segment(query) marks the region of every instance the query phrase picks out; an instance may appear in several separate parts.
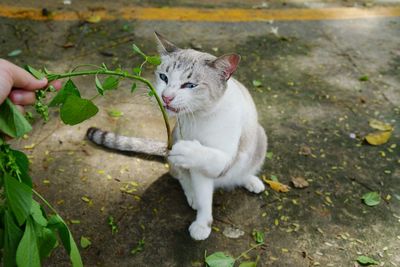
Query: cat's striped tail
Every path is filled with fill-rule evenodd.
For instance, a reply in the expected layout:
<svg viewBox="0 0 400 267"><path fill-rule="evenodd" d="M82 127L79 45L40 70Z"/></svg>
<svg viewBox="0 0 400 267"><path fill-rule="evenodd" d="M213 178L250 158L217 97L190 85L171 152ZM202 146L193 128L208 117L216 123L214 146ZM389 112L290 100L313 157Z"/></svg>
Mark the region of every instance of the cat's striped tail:
<svg viewBox="0 0 400 267"><path fill-rule="evenodd" d="M158 156L167 156L167 144L163 142L149 139L141 138L130 137L119 135L114 133L101 130L97 128L92 127L87 130L86 135L88 139L97 144L108 148L120 151L124 151L133 152L151 155Z"/></svg>

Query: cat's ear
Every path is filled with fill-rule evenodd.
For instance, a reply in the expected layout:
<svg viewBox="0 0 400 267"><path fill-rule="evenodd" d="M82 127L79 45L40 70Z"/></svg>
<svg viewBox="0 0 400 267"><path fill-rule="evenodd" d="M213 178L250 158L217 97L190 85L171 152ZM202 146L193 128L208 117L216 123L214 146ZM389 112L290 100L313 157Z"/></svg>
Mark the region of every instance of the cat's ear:
<svg viewBox="0 0 400 267"><path fill-rule="evenodd" d="M225 80L228 80L235 71L237 68L240 61L240 55L236 54L226 54L216 59L210 63L210 65L218 70L222 75Z"/></svg>
<svg viewBox="0 0 400 267"><path fill-rule="evenodd" d="M160 34L156 32L155 31L156 38L158 42L158 50L160 54L161 55L165 55L179 50L179 48L169 41L163 36Z"/></svg>

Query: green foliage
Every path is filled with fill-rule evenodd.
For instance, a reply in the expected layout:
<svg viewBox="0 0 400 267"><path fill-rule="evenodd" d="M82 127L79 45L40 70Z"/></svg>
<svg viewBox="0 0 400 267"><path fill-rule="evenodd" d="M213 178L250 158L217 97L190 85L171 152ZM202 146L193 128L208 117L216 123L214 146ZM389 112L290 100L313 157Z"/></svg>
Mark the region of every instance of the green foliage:
<svg viewBox="0 0 400 267"><path fill-rule="evenodd" d="M357 258L357 262L362 265L365 266L371 265L375 265L379 264L379 262L369 257L365 256L360 256Z"/></svg>
<svg viewBox="0 0 400 267"><path fill-rule="evenodd" d="M21 267L36 266L40 266L40 257L39 253L38 242L33 223L31 219L28 219L25 227L25 231L23 236L18 246L16 257L17 266Z"/></svg>
<svg viewBox="0 0 400 267"><path fill-rule="evenodd" d="M253 80L252 83L254 87L261 87L262 86L262 82L259 80Z"/></svg>
<svg viewBox="0 0 400 267"><path fill-rule="evenodd" d="M139 240L137 246L131 250L131 254L134 255L143 251L144 249L145 242L144 239L140 239L142 240Z"/></svg>
<svg viewBox="0 0 400 267"><path fill-rule="evenodd" d="M29 162L27 156L22 152L13 149L0 137L0 193L0 247L2 256L2 266L40 267L42 259L50 256L51 252L59 245L59 239L69 256L73 267L79 267L83 266L78 248L67 225L50 204L38 193L32 187L32 180L29 174ZM118 69L110 71L104 63L100 66L96 66L95 70L73 71L61 74L51 73L45 68L41 71L27 65L25 69L38 79L46 78L49 82L59 79L68 78L60 91L48 102L49 93L56 91L52 86L36 91L36 97L35 110L46 122L49 117L49 108L59 108L61 120L67 125L74 125L90 118L98 112L98 107L91 101L99 95L104 95L106 91L117 89L121 80L127 78L144 83L155 97L165 120L168 136L169 148L171 144L171 135L165 109L150 82L141 76L142 70L145 64L157 65L161 64L159 56L146 56L137 46L133 45L133 50L144 58L144 62L131 73ZM31 125L10 100L6 99L0 106L0 132L14 138L21 137L32 129ZM95 76L96 95L89 99L83 98L77 87L70 77L89 75ZM135 254L141 252L144 248L144 239L141 239L131 253ZM48 217L42 205L33 199L34 195L38 198L51 210L52 214ZM81 236L80 244L84 248L90 246L90 239ZM113 235L119 229L111 216L109 222ZM132 93L136 90L137 85L134 81L130 89ZM112 113L117 117L122 114ZM95 65L83 65L92 67Z"/></svg>
<svg viewBox="0 0 400 267"><path fill-rule="evenodd" d="M4 236L4 243L3 254L4 256L3 261L3 265L6 266L14 266L16 263L16 254L17 248L22 237L23 233L19 226L15 222L11 211L6 210L4 214L5 229Z"/></svg>
<svg viewBox="0 0 400 267"><path fill-rule="evenodd" d="M79 91L76 86L71 79L68 79L67 81L62 88L58 93L52 100L49 104L49 107L53 107L62 105L70 95L73 95L79 97L81 96Z"/></svg>
<svg viewBox="0 0 400 267"><path fill-rule="evenodd" d="M131 87L131 93L133 93L137 88L137 84L135 83L133 83Z"/></svg>
<svg viewBox="0 0 400 267"><path fill-rule="evenodd" d="M8 173L3 173L5 195L8 201L9 207L17 219L18 225L22 225L25 221L31 211L32 199L32 189L28 186L18 181Z"/></svg>
<svg viewBox="0 0 400 267"><path fill-rule="evenodd" d="M265 233L263 232L254 230L252 234L254 239L255 240L257 244L261 244L264 243Z"/></svg>
<svg viewBox="0 0 400 267"><path fill-rule="evenodd" d="M52 216L51 216L48 221L49 227L53 230L57 230L62 243L67 252L70 257L71 262L73 267L78 267L83 266L83 264L80 256L79 251L70 231L69 230L66 224L61 217L57 214Z"/></svg>
<svg viewBox="0 0 400 267"><path fill-rule="evenodd" d="M46 74L28 65L27 66L26 64L25 69L29 72L36 78L40 80L46 77Z"/></svg>
<svg viewBox="0 0 400 267"><path fill-rule="evenodd" d="M375 192L368 192L362 196L362 199L365 204L369 206L375 206L379 204L380 202L380 197L379 193Z"/></svg>
<svg viewBox="0 0 400 267"><path fill-rule="evenodd" d="M32 128L30 124L10 100L7 98L0 106L0 131L12 137L21 137L25 134L32 130Z"/></svg>
<svg viewBox="0 0 400 267"><path fill-rule="evenodd" d="M235 262L235 259L230 256L226 255L222 252L216 252L206 257L205 261L208 267L233 267Z"/></svg>
<svg viewBox="0 0 400 267"><path fill-rule="evenodd" d="M118 232L118 227L114 220L114 217L113 216L109 216L108 219L108 225L110 226L111 230L111 231L113 235Z"/></svg>
<svg viewBox="0 0 400 267"><path fill-rule="evenodd" d="M97 90L100 95L104 95L104 92L108 90L116 90L119 84L119 78L112 76L107 77L104 81L103 84L96 75L95 78L95 82Z"/></svg>
<svg viewBox="0 0 400 267"><path fill-rule="evenodd" d="M247 250L243 252L236 258L234 258L222 252L216 252L208 256L205 256L205 262L207 267L233 267L236 261L243 257L248 257L247 254L248 253L253 250L259 247L264 245L264 242L256 245L254 245ZM247 261L240 263L239 267L256 267L259 260L259 256L258 255L256 261Z"/></svg>
<svg viewBox="0 0 400 267"><path fill-rule="evenodd" d="M161 59L157 56L149 56L145 58L147 59L146 60L149 64L154 65L156 66L161 64Z"/></svg>
<svg viewBox="0 0 400 267"><path fill-rule="evenodd" d="M74 95L71 95L66 98L65 102L62 106L60 110L60 114L62 121L66 124L71 125L75 125L80 123L83 121L88 119L97 114L98 110L97 106L90 100L84 99Z"/></svg>
<svg viewBox="0 0 400 267"><path fill-rule="evenodd" d="M85 249L86 248L88 248L91 244L91 242L87 237L81 236L80 243L81 247Z"/></svg>

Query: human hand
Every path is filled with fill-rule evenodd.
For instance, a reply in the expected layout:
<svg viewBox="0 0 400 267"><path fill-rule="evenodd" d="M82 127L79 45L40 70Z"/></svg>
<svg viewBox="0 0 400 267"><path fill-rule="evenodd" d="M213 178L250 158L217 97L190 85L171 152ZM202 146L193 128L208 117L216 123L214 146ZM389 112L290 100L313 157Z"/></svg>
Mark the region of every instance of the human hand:
<svg viewBox="0 0 400 267"><path fill-rule="evenodd" d="M34 91L45 87L49 84L46 78L39 80L32 76L30 73L6 60L0 58L0 105L4 102L7 97L23 112L24 110L23 106L28 105L35 103L35 95ZM60 81L56 81L51 84L57 88L61 87Z"/></svg>

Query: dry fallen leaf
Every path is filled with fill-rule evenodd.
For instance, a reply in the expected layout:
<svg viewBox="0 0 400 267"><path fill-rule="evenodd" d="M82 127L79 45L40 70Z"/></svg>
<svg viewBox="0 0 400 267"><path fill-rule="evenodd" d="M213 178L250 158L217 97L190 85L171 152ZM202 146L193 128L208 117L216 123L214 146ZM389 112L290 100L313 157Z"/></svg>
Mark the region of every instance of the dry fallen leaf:
<svg viewBox="0 0 400 267"><path fill-rule="evenodd" d="M375 119L371 119L370 121L369 119L369 126L375 129L383 131L392 131L393 129L392 125L379 121Z"/></svg>
<svg viewBox="0 0 400 267"><path fill-rule="evenodd" d="M303 177L297 176L299 177L292 177L292 180L291 181L294 187L297 188L305 188L309 186L309 184L307 180L306 181Z"/></svg>
<svg viewBox="0 0 400 267"><path fill-rule="evenodd" d="M300 149L299 154L302 155L303 155L307 156L312 154L312 152L311 148L305 145L303 145Z"/></svg>
<svg viewBox="0 0 400 267"><path fill-rule="evenodd" d="M276 181L268 180L269 179L264 179L264 180L271 188L272 189L277 192L287 192L289 191L289 187L288 186Z"/></svg>
<svg viewBox="0 0 400 267"><path fill-rule="evenodd" d="M97 23L101 21L101 17L98 15L93 15L85 19L86 22L93 23Z"/></svg>
<svg viewBox="0 0 400 267"><path fill-rule="evenodd" d="M225 228L223 232L223 235L229 238L235 239L241 237L239 236L243 236L245 233L245 232L239 229L228 226L228 227Z"/></svg>
<svg viewBox="0 0 400 267"><path fill-rule="evenodd" d="M388 131L376 132L368 134L365 138L368 143L372 145L381 145L387 143L391 136L392 132L392 130L390 130Z"/></svg>

